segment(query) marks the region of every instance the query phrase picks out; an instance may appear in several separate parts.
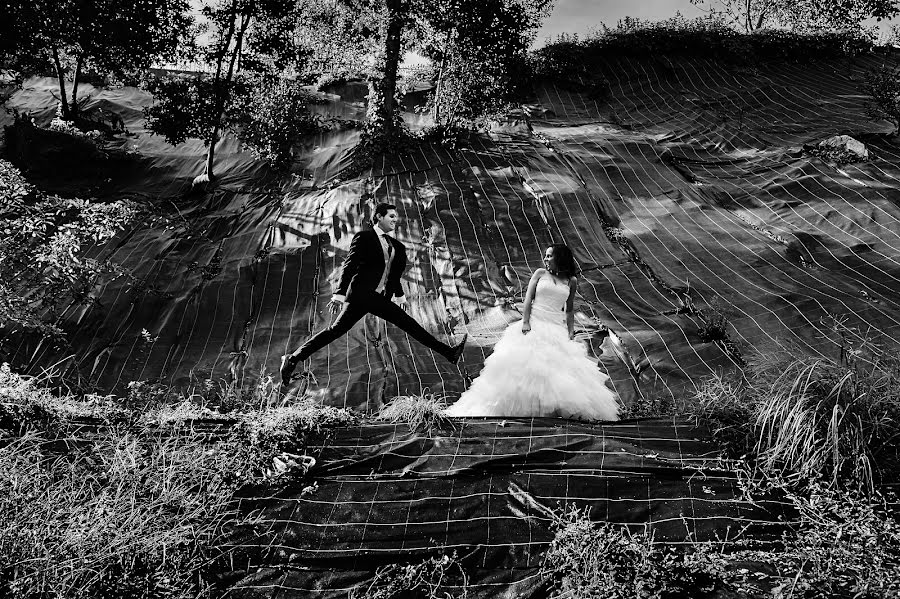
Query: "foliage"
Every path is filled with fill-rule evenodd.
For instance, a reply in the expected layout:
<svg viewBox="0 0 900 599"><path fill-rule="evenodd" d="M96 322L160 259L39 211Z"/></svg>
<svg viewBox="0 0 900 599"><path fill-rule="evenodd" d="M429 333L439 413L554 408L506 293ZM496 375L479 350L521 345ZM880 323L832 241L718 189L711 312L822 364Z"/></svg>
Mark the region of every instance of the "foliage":
<svg viewBox="0 0 900 599"><path fill-rule="evenodd" d="M463 599L468 597L468 579L455 554L432 557L415 564L389 564L378 568L373 579L368 583L363 594L359 594L360 587L356 587L350 591L350 599L411 599L415 597L426 599ZM452 593L447 587L453 588Z"/></svg>
<svg viewBox="0 0 900 599"><path fill-rule="evenodd" d="M797 480L819 480L827 484L871 493L878 482L894 480L900 472L900 453L897 441L900 436L900 407L895 399L900 393L900 360L864 338L854 347L845 346L847 336L836 357L809 356L799 347L784 347L753 354L742 377L715 375L703 382L697 393L698 404L694 416L698 422L713 423L715 436L726 442L734 455L749 454L758 468Z"/></svg>
<svg viewBox="0 0 900 599"><path fill-rule="evenodd" d="M130 223L138 213L137 205L125 200L107 203L43 194L27 183L16 168L6 161L0 160L0 278L0 326L19 326L53 336L61 336L62 332L55 323L60 310L71 302L89 302L91 291L101 276L120 273L119 268L107 260L84 257L85 247L105 242Z"/></svg>
<svg viewBox="0 0 900 599"><path fill-rule="evenodd" d="M237 130L246 120L254 98L267 91L259 87L259 83L302 69L306 54L294 42L294 23L303 18L297 11L298 4L269 0L258 2L247 0L210 0L201 6L202 25L184 47L202 71L192 75L178 75L149 80L145 85L154 96L155 104L144 110L149 131L164 136L168 143L177 144L190 137L202 139L208 148L205 174L196 181L208 182L214 179L214 159L216 143L224 130ZM272 123L256 129L254 135L277 134L274 140L256 140L264 148L270 141L277 147L282 141L276 137L284 127L291 127L291 123ZM289 109L286 114L270 115L290 117Z"/></svg>
<svg viewBox="0 0 900 599"><path fill-rule="evenodd" d="M687 552L678 552L670 547L653 543L652 537L646 534L630 532L628 528L590 521L589 510L582 511L573 505L561 514L556 514L552 525L555 535L541 565L541 576L552 581L551 597L576 599L601 598L605 599L698 597L714 596L716 591L725 586L725 577L721 565L711 558L709 549L702 546Z"/></svg>
<svg viewBox="0 0 900 599"><path fill-rule="evenodd" d="M70 120L78 110L78 85L87 70L121 76L148 68L155 60L174 60L178 43L188 36L191 28L190 7L188 0L97 0L90 2L75 0L12 0L6 4L10 17L2 20L0 36L5 42L0 45L1 59L5 67L27 74L42 74L52 68L60 82L60 100L63 119ZM72 75L71 98L65 88L66 74Z"/></svg>
<svg viewBox="0 0 900 599"><path fill-rule="evenodd" d="M293 154L294 146L305 136L319 132L324 128L322 119L309 112L309 105L315 102L316 98L294 81L286 80L276 80L268 82L263 81L253 86L254 93L242 109L247 118L240 132L240 136L256 156L267 161L276 168L283 169L288 167Z"/></svg>
<svg viewBox="0 0 900 599"><path fill-rule="evenodd" d="M525 2L506 0L443 0L424 4L422 11L424 27L421 50L433 63L436 88L430 104L432 114L436 125L452 128L462 124L468 126L477 125L503 109L517 95L517 77L524 64L527 48L549 7L547 3Z"/></svg>
<svg viewBox="0 0 900 599"><path fill-rule="evenodd" d="M728 338L728 320L726 315L720 306L716 303L711 303L708 307L698 311L697 314L701 322L698 331L698 335L701 341L706 342L722 341Z"/></svg>
<svg viewBox="0 0 900 599"><path fill-rule="evenodd" d="M622 55L663 60L679 56L706 58L712 56L726 64L755 67L764 62L805 61L825 58L850 56L869 51L872 46L871 40L855 32L820 32L808 34L774 30L764 30L742 35L729 27L717 16L689 19L678 14L671 18L655 22L631 18L620 21L615 28L607 28L585 37L563 35L529 55L530 71L536 79L575 87L602 101L609 95L609 85L602 73L609 68L605 61Z"/></svg>
<svg viewBox="0 0 900 599"><path fill-rule="evenodd" d="M692 4L698 5L709 13L719 17L730 26L748 32L769 28L784 28L795 31L858 30L862 27L862 22L870 18L888 19L900 13L897 4L894 0L691 0Z"/></svg>
<svg viewBox="0 0 900 599"><path fill-rule="evenodd" d="M190 428L175 428L178 418L209 417L208 411L191 409L191 398L175 398L170 390L161 395L172 407L130 409L118 398L78 397L54 394L34 378L17 375L5 365L0 366L0 595L38 598L69 597L151 597L194 598L212 595L221 574L233 568L226 547L220 546L225 530L254 523L253 516L240 517L234 512L236 491L249 483L271 484L272 479L301 463L305 470L314 459L285 453L282 448L301 448L308 434L356 421L349 411L307 403L273 410L250 410L232 414L229 435L193 435ZM101 417L118 414L127 426L100 426L86 435L71 425L84 416ZM135 385L133 391L160 397L158 386ZM134 401L135 405L147 406L149 402Z"/></svg>
<svg viewBox="0 0 900 599"><path fill-rule="evenodd" d="M871 101L866 104L867 115L874 120L884 119L890 121L894 127L894 135L900 134L900 67L893 67L883 66L879 69L870 71L865 75L864 91L871 96Z"/></svg>
<svg viewBox="0 0 900 599"><path fill-rule="evenodd" d="M365 77L372 70L371 57L377 53L380 40L378 34L380 12L353 1L337 1L299 0L304 18L296 23L295 38L305 59L303 66L297 73L301 80L312 82L313 77L319 89L329 82Z"/></svg>
<svg viewBox="0 0 900 599"><path fill-rule="evenodd" d="M144 86L154 97L154 103L143 110L147 127L152 133L163 136L167 143L174 145L182 143L189 138L202 139L207 145L210 141L209 133L217 123L215 80L202 74L176 74L147 79ZM240 81L226 85L220 84L219 93L224 96L227 109L218 122L225 128L230 128L240 120L240 115L231 105L230 99L244 91Z"/></svg>
<svg viewBox="0 0 900 599"><path fill-rule="evenodd" d="M390 403L382 407L378 414L378 419L387 420L393 423L406 423L411 430L421 431L429 434L436 430L453 430L455 426L452 420L445 415L447 404L445 396L427 393L421 395L401 396L393 398Z"/></svg>

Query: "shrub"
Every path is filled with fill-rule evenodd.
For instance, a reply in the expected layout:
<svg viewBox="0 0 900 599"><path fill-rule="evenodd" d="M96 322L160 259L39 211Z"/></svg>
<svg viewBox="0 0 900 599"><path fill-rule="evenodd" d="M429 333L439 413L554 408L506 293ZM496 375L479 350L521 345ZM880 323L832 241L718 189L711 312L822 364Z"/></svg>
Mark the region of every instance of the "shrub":
<svg viewBox="0 0 900 599"><path fill-rule="evenodd" d="M884 498L877 497L872 500L856 494L842 493L814 484L802 494L793 494L789 496L799 513L801 523L797 533L785 535L784 551L766 557L767 561L777 568L783 579L780 588L781 595L809 598L858 598L897 597L900 592L900 524L891 514Z"/></svg>
<svg viewBox="0 0 900 599"><path fill-rule="evenodd" d="M250 88L252 90L244 105L247 117L246 121L240 131L240 137L257 157L268 161L275 169L285 169L290 165L294 147L303 137L314 134L324 129L321 117L310 112L309 105L317 102L317 97L308 92L297 82L284 79L279 79L268 82L261 82Z"/></svg>
<svg viewBox="0 0 900 599"><path fill-rule="evenodd" d="M714 16L688 19L678 14L672 18L655 22L627 17L614 28L607 28L582 38L564 35L531 53L529 58L532 74L538 79L575 87L603 100L608 92L608 83L602 75L605 60L626 56L655 59L666 61L673 57L708 58L712 56L725 64L753 67L766 62L803 61L852 56L871 51L872 41L859 32L850 31L804 34L778 30L763 30L748 34L739 33Z"/></svg>
<svg viewBox="0 0 900 599"><path fill-rule="evenodd" d="M57 322L58 311L70 302L90 302L90 292L102 275L120 275L121 268L109 261L82 257L83 251L89 245L105 242L130 223L138 214L137 205L128 201L105 203L42 194L27 183L16 168L8 162L0 160L0 278L0 327L18 326L49 336L63 336Z"/></svg>
<svg viewBox="0 0 900 599"><path fill-rule="evenodd" d="M900 589L900 527L883 497L872 498L813 485L799 493L788 491L784 496L798 512L793 529L785 532L780 543L764 550L748 549L746 542L687 543L679 550L652 542L646 535L630 533L627 529L590 521L587 513L571 507L564 513L554 515L554 536L541 567L541 575L550 583L550 597L584 598L745 596L763 598L896 598ZM751 484L753 493L776 487L783 491L790 486L786 481L769 479L764 486Z"/></svg>
<svg viewBox="0 0 900 599"><path fill-rule="evenodd" d="M900 134L900 67L891 67L884 66L879 69L870 71L865 76L864 91L871 96L872 100L866 104L866 110L869 117L874 120L884 119L890 121L894 128L893 134Z"/></svg>

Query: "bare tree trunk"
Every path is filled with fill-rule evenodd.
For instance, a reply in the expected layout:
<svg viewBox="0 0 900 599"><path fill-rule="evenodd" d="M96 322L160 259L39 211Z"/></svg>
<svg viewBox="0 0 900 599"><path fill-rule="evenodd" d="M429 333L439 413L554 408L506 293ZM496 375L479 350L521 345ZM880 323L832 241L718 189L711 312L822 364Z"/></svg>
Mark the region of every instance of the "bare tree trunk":
<svg viewBox="0 0 900 599"><path fill-rule="evenodd" d="M221 118L224 106L224 97L225 91L222 84L222 72L226 55L231 45L231 41L234 35L235 23L238 13L237 8L238 0L232 0L230 11L229 26L222 38L220 47L217 53L216 70L213 82L213 92L215 96L215 107L216 111L213 128L208 139L208 149L204 174L195 178L194 183L207 183L215 180L214 165L215 146L218 140Z"/></svg>
<svg viewBox="0 0 900 599"><path fill-rule="evenodd" d="M73 118L77 116L79 112L79 107L77 101L77 95L83 60L81 52L79 54L76 63L76 67L73 81L71 105L71 114Z"/></svg>
<svg viewBox="0 0 900 599"><path fill-rule="evenodd" d="M65 88L65 73L62 67L59 57L58 49L54 46L52 49L52 56L57 75L60 92L60 106L62 113L60 116L67 121L71 121L72 119L67 100L67 96Z"/></svg>
<svg viewBox="0 0 900 599"><path fill-rule="evenodd" d="M403 26L403 0L386 0L386 5L388 12L388 20L385 43L385 58L383 78L380 83L381 105L381 116L383 120L383 134L388 137L394 137L396 133L396 125L394 117L396 88L401 46L403 42L401 38Z"/></svg>

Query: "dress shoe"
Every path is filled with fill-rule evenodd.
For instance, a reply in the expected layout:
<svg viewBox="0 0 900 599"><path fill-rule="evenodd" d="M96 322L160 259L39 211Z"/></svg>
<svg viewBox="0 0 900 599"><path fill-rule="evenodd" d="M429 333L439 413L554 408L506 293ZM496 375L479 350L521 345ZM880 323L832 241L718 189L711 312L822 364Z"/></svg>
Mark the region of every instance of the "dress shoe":
<svg viewBox="0 0 900 599"><path fill-rule="evenodd" d="M291 355L284 355L281 359L280 372L282 385L287 386L290 384L292 375L299 361L299 359Z"/></svg>
<svg viewBox="0 0 900 599"><path fill-rule="evenodd" d="M452 351L448 359L452 364L456 364L459 360L463 353L464 349L467 339L468 334L465 334L462 339L460 343L452 348Z"/></svg>

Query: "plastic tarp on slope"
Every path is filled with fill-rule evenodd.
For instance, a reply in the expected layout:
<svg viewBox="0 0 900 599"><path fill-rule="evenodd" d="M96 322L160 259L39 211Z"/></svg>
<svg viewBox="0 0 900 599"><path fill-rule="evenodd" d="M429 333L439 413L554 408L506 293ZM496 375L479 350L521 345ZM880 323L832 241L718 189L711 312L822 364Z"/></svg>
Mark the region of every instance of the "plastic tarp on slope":
<svg viewBox="0 0 900 599"><path fill-rule="evenodd" d="M715 449L685 422L659 419L592 425L557 419L468 420L460 422L460 430L421 435L403 426L367 424L356 428L337 429L326 445L309 450L319 461L304 478L288 480L277 493L244 498L239 511L260 516L256 525L233 533L233 574L230 593L237 597L345 597L355 586L362 597L380 565L418 562L430 557L455 554L468 579L470 597L541 597L546 584L539 573L543 554L553 537L553 517L569 508L588 509L592 520L624 525L633 531L653 534L655 542L674 544L713 542L728 547L741 540L763 549L777 540L795 515L789 505L774 497L749 502L742 498L734 473L722 470ZM443 592L461 596L460 582L451 580Z"/></svg>
<svg viewBox="0 0 900 599"><path fill-rule="evenodd" d="M96 305L73 306L63 314L71 346L59 348L33 338L7 334L2 341L3 358L33 372L55 363L70 378L119 393L130 380L156 380L185 387L195 380L228 378L251 386L262 372L275 373L279 358L329 322L326 304L353 233L363 227L376 201L394 201L403 217L397 235L408 247L411 266L404 279L414 316L441 338L469 333L471 341L459 370L426 351L398 331L371 317L316 356L291 393L312 395L329 404L373 411L393 395L431 391L455 396L477 372L505 325L516 318L523 288L548 242L561 240L572 246L584 271L576 298L577 329L626 403L639 396L683 397L701 376L735 365L735 354L722 344L702 341L697 317L680 310L679 297L689 294L698 308L717 304L729 318L728 336L743 352L768 351L791 342L809 354L838 353L821 320L832 314L894 348L900 316L895 299L899 284L898 146L882 133L887 125L867 121L858 88L862 73L883 59L869 58L768 66L752 75L708 60L610 61L600 74L611 82L611 100L603 104L555 87L541 88L529 114L457 154L426 146L338 186L328 183L346 165L356 132L325 133L299 149L293 175L285 177L271 173L230 137L219 143L221 186L205 198L185 195L191 179L201 168L203 147L194 139L173 149L144 131L139 109L152 99L133 88L97 91L91 101L120 112L132 135L121 142L142 159L100 186L101 196L150 199L163 215L141 223L98 252L130 269L134 277L104 281L95 292ZM868 144L874 158L865 163L837 166L804 154L802 145L847 131ZM12 98L11 105L48 120L50 80L40 80ZM360 102L333 97L318 110L346 117L363 114ZM633 253L625 253L610 231L627 238ZM616 346L603 332L606 325L615 333Z"/></svg>

